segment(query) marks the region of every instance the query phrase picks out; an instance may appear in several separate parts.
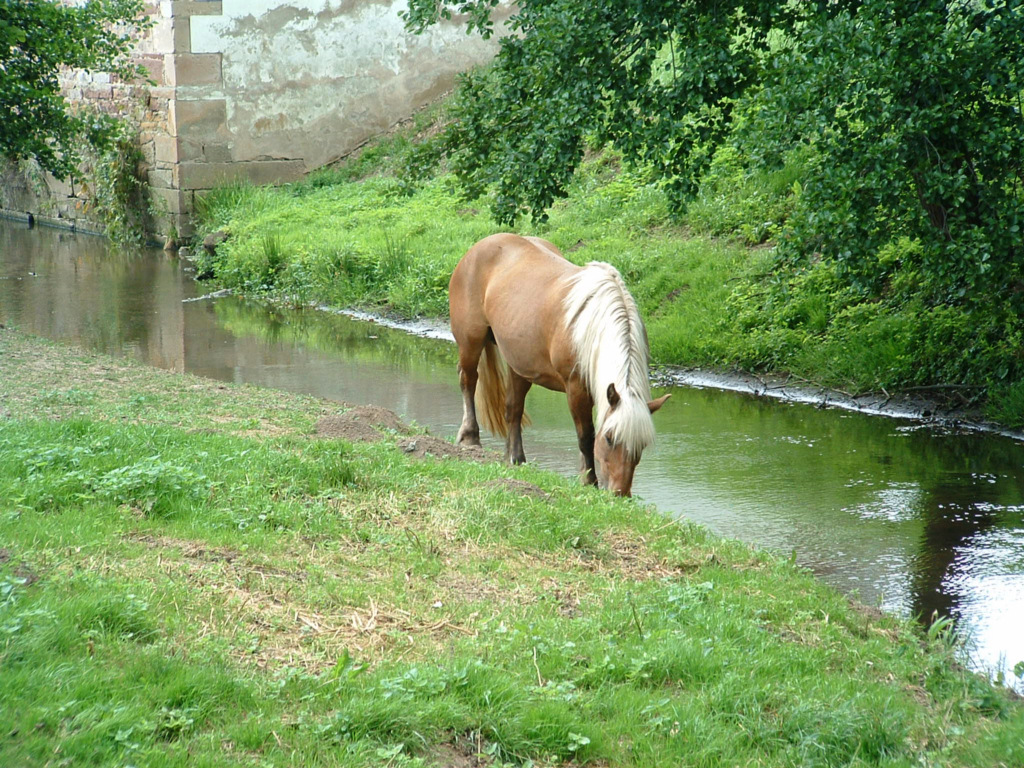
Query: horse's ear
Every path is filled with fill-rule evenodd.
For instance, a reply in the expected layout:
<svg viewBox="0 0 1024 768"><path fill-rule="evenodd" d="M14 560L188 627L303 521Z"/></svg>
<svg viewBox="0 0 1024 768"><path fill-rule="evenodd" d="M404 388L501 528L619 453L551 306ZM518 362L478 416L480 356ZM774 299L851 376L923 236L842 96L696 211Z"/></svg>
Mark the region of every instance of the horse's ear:
<svg viewBox="0 0 1024 768"><path fill-rule="evenodd" d="M670 393L654 400L648 402L648 406L649 410L652 414L661 408L667 400L671 397L671 393Z"/></svg>
<svg viewBox="0 0 1024 768"><path fill-rule="evenodd" d="M610 406L613 410L620 402L620 397L615 387L614 383L609 383L607 390L607 398Z"/></svg>

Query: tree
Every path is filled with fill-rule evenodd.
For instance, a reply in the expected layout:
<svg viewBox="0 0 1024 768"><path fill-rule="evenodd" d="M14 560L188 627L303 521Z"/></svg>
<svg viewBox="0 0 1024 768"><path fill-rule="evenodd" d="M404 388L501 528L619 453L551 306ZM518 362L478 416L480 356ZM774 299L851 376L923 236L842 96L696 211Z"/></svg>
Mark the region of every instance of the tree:
<svg viewBox="0 0 1024 768"><path fill-rule="evenodd" d="M848 277L869 292L879 292L895 269L914 270L930 286L935 301L991 300L990 290L999 291L1002 299L1014 299L1008 288L1020 279L1024 260L1024 118L1022 106L1024 51L1024 2L942 2L926 0L909 4L868 2L805 30L765 78L765 85L746 103L744 140L761 162L773 163L773 151L799 143L814 144L819 160L804 186L799 208L789 226L784 249L793 257L819 253L839 261ZM878 253L903 237L920 245L889 264L879 260Z"/></svg>
<svg viewBox="0 0 1024 768"><path fill-rule="evenodd" d="M139 78L144 72L128 58L136 36L146 24L142 15L142 0L92 0L73 6L49 0L0 0L0 155L12 160L35 159L43 169L63 178L75 168L80 159L80 149L84 140L102 147L111 137L110 121L87 111L72 110L60 91L59 74L65 67L108 72L128 80Z"/></svg>
<svg viewBox="0 0 1024 768"><path fill-rule="evenodd" d="M959 300L990 285L1006 286L1021 278L1024 177L1021 67L1024 60L1024 2L1017 0L919 0L902 4L879 0L822 0L818 2L733 0L520 0L492 69L465 76L446 142L454 169L472 191L493 184L497 219L508 222L525 213L539 218L566 188L589 140L608 142L664 180L679 211L698 186L716 150L726 141L740 148L749 162L762 167L781 163L787 152L803 146L816 158L780 245L788 258L833 258L866 290L881 290L889 270L908 265L879 262L878 251L899 238L921 243L914 268L935 286L936 300ZM468 28L490 34L494 0L411 0L406 25L417 31L455 13L465 14Z"/></svg>
<svg viewBox="0 0 1024 768"><path fill-rule="evenodd" d="M467 75L462 82L449 142L457 172L471 185L496 184L498 218L507 222L526 212L540 217L564 188L582 157L586 138L615 143L629 159L655 168L670 184L677 202L691 194L715 147L728 134L736 101L759 82L775 30L794 29L810 13L836 13L848 0L794 5L762 0L522 0L510 21L510 36L504 38L493 69ZM416 32L456 12L466 15L468 27L489 36L493 30L489 15L497 0L437 3L433 0L412 0L406 22Z"/></svg>

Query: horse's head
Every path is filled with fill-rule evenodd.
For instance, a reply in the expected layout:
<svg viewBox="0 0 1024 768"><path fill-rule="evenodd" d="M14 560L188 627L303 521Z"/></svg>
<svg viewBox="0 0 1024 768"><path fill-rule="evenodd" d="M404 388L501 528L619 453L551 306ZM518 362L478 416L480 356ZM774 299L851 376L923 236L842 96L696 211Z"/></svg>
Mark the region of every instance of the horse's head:
<svg viewBox="0 0 1024 768"><path fill-rule="evenodd" d="M650 424L650 415L657 411L671 395L667 394L652 401L634 403L630 413L623 412L630 406L625 406L613 383L608 385L607 392L609 411L597 431L594 448L594 464L599 487L613 491L616 495L629 497L636 467L639 463L642 452L653 436L653 428ZM646 430L635 429L636 422L646 420Z"/></svg>

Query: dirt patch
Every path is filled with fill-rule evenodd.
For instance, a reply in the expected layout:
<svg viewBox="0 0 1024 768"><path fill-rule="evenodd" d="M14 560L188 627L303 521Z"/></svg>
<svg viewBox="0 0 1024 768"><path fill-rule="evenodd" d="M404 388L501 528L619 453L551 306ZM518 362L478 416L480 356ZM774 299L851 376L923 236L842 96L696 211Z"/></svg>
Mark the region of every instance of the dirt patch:
<svg viewBox="0 0 1024 768"><path fill-rule="evenodd" d="M568 618L575 618L581 615L582 594L579 583L570 582L565 584L562 580L546 579L541 583L548 597L556 603L559 614Z"/></svg>
<svg viewBox="0 0 1024 768"><path fill-rule="evenodd" d="M417 458L433 457L438 458L452 458L479 462L500 460L500 456L479 446L465 446L453 444L443 439L427 435L419 435L398 441L398 447L407 455Z"/></svg>
<svg viewBox="0 0 1024 768"><path fill-rule="evenodd" d="M494 761L491 757L484 755L483 749L488 745L482 741L474 742L467 738L465 742L461 741L455 744L442 744L431 749L427 754L430 764L445 768L479 768L495 765Z"/></svg>
<svg viewBox="0 0 1024 768"><path fill-rule="evenodd" d="M29 586L35 583L40 579L36 572L29 568L27 564L22 563L15 569L14 573L15 577L21 579L23 586Z"/></svg>
<svg viewBox="0 0 1024 768"><path fill-rule="evenodd" d="M685 568L677 564L667 562L656 553L651 551L643 537L637 538L629 532L607 531L597 535L600 543L591 549L578 554L578 565L589 572L620 576L625 579L639 582L651 580L677 577L687 572Z"/></svg>
<svg viewBox="0 0 1024 768"><path fill-rule="evenodd" d="M397 445L406 454L415 458L453 458L463 460L485 461L498 460L499 456L480 447L457 446L441 438L423 434L418 435L392 411L380 406L357 406L342 414L322 417L316 424L316 434L321 437L341 439L351 442L375 442L398 436Z"/></svg>
<svg viewBox="0 0 1024 768"><path fill-rule="evenodd" d="M185 558L198 559L209 562L224 561L230 563L240 555L238 551L227 548L210 546L202 542L138 532L125 534L125 539L143 544L152 549L178 549Z"/></svg>
<svg viewBox="0 0 1024 768"><path fill-rule="evenodd" d="M23 561L13 570L13 575L22 581L22 586L29 586L39 580L39 576ZM9 550L5 548L0 548L0 565L6 564L12 561L12 556Z"/></svg>
<svg viewBox="0 0 1024 768"><path fill-rule="evenodd" d="M501 478L486 483L486 486L506 491L514 495L523 496L545 501L551 501L551 495L538 486L530 482L514 478Z"/></svg>
<svg viewBox="0 0 1024 768"><path fill-rule="evenodd" d="M318 420L315 426L317 434L322 437L341 439L353 442L371 442L385 439L389 433L409 434L410 428L393 411L377 406L357 406L339 415L325 416Z"/></svg>

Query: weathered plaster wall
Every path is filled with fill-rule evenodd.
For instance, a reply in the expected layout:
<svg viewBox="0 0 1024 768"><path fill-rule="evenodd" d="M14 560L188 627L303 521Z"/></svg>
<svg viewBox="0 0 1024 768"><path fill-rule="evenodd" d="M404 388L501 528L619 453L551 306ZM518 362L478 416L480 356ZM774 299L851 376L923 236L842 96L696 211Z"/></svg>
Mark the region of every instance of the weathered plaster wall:
<svg viewBox="0 0 1024 768"><path fill-rule="evenodd" d="M246 178L260 184L292 180L347 153L371 136L381 133L451 88L458 73L492 58L498 43L467 35L459 22L439 25L418 37L405 31L398 12L406 7L404 0L222 0L218 13L196 13L205 3L190 2L188 51L178 48L173 122L178 156L175 179L177 188L197 194L227 180ZM186 213L189 200L181 201Z"/></svg>
<svg viewBox="0 0 1024 768"><path fill-rule="evenodd" d="M68 79L67 92L72 101L112 104L126 95L136 109L151 196L160 215L157 230L189 234L196 198L218 184L243 178L259 184L287 182L350 152L367 139L384 131L450 89L457 74L492 58L498 42L468 35L459 20L437 25L418 37L405 31L399 12L407 6L405 0L161 0L146 7L155 23L139 45L137 56L148 66L155 87L119 84L100 74L85 82Z"/></svg>

